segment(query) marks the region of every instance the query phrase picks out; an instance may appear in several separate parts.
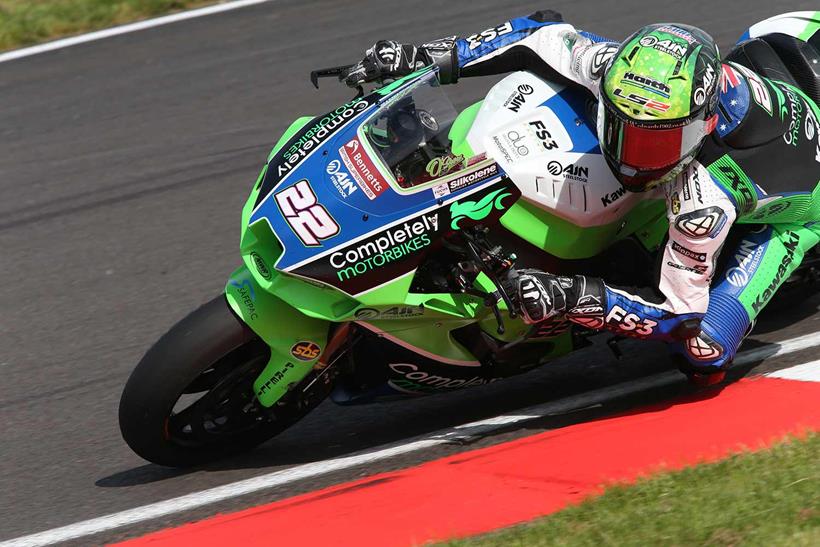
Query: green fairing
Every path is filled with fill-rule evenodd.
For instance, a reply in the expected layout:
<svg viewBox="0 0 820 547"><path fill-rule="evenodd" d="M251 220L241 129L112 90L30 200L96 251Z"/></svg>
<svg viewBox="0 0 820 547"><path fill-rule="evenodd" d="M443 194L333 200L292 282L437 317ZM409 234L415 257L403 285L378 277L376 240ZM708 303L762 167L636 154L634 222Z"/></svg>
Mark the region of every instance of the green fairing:
<svg viewBox="0 0 820 547"><path fill-rule="evenodd" d="M510 342L523 336L530 329L520 318L510 319L507 314L507 309L503 302L498 303L505 318L505 334L498 334L496 318L478 297L460 294L426 294L404 293L403 305L413 310L417 315L399 319L386 319L380 318L366 321L374 329L431 355L440 357L444 360L456 361L477 362L477 358L453 339L452 331L477 322L485 333L503 342ZM574 349L570 332L566 332L549 340L553 346L545 348L544 359L553 359ZM491 293L497 289L484 274L480 274L475 283L476 288ZM395 308L394 304L387 306L381 305L376 309ZM366 295L370 298L381 290ZM543 343L542 339L533 343ZM367 304L368 308L377 306Z"/></svg>
<svg viewBox="0 0 820 547"><path fill-rule="evenodd" d="M479 101L466 109L458 115L451 128L448 136L452 143L452 154L456 156L461 155L470 159L474 154L472 148L467 141L467 136L481 108L483 101Z"/></svg>
<svg viewBox="0 0 820 547"><path fill-rule="evenodd" d="M276 270L273 266L282 252L281 245L265 220L247 225L268 165L262 170L242 212L241 252L245 266L233 273L226 287L226 297L233 310L271 349L271 360L253 386L262 405L271 406L309 373L316 361L302 362L290 352L296 342L309 341L324 349L331 323L357 320L357 311L376 315L365 320L374 328L421 351L446 361L477 362L476 357L453 340L452 331L474 323L491 336L502 342L510 342L523 336L529 329L519 318L510 319L502 302L500 307L505 316L505 334L498 335L496 318L479 297L462 294L410 294L414 272L403 275L378 288L353 298L331 287ZM579 228L531 205L519 201L501 219L502 224L526 240L557 256L572 258L597 254L618 238L637 232L647 241L659 243L665 229L662 202L642 203L627 217L627 223L589 229ZM496 209L504 209L501 201L510 194L500 189L474 202L453 203L451 211L455 224L461 217L480 221ZM471 157L473 153L465 139L482 103L477 103L461 114L450 131L455 153ZM543 344L545 361L572 351L573 339L569 331L549 339L549 345L543 339L526 342ZM299 131L316 118L305 117L297 119L279 140L269 156L269 160ZM474 284L483 292L492 292L497 289L482 273ZM418 73L383 88L379 93L387 94Z"/></svg>
<svg viewBox="0 0 820 547"><path fill-rule="evenodd" d="M267 160L268 164L272 160L276 153L299 131L305 126L315 119L317 117L308 116L301 117L296 120L290 125L282 136L277 142L270 153Z"/></svg>
<svg viewBox="0 0 820 547"><path fill-rule="evenodd" d="M503 199L511 195L509 192L505 193L505 189L501 188L485 196L478 202L473 201L455 202L450 207L450 212L452 219L451 224L451 228L455 230L460 229L459 225L459 221L466 217L475 221L480 221L486 218L494 209L503 211L504 207L502 203Z"/></svg>
<svg viewBox="0 0 820 547"><path fill-rule="evenodd" d="M501 224L519 237L540 249L562 259L579 259L592 257L600 253L616 241L637 233L649 250L660 244L668 227L665 214L665 203L661 200L645 200L638 203L623 219L607 225L588 227L579 227L551 213L523 200L519 200L501 218Z"/></svg>
<svg viewBox="0 0 820 547"><path fill-rule="evenodd" d="M232 309L271 349L270 359L266 367L254 383L254 389L257 397L262 405L271 406L283 396L291 385L295 385L308 374L317 360L303 361L295 357L291 352L291 348L299 342L306 341L313 342L323 349L326 343L330 322L311 318L301 313L258 284L247 268L241 267L231 275L225 289L226 298Z"/></svg>

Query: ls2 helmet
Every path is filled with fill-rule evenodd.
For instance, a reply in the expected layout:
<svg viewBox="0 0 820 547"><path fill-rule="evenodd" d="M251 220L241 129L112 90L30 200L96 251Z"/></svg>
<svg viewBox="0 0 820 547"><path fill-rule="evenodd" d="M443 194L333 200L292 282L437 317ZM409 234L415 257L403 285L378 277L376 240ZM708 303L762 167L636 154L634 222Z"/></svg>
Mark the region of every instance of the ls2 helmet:
<svg viewBox="0 0 820 547"><path fill-rule="evenodd" d="M716 126L717 86L721 68L718 47L709 35L697 28L678 24L656 24L642 28L625 40L609 62L603 75L598 111L598 134L602 152L615 175L628 191L641 192L673 179L698 152L706 137Z"/></svg>

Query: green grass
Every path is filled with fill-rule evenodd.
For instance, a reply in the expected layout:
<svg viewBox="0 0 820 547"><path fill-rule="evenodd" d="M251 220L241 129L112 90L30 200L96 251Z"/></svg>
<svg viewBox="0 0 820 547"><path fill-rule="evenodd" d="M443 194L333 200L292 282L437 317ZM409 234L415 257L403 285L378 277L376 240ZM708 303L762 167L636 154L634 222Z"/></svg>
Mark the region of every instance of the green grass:
<svg viewBox="0 0 820 547"><path fill-rule="evenodd" d="M739 455L720 462L657 475L634 484L609 487L603 494L544 518L489 534L445 544L454 547L527 546L606 546L703 545L820 546L820 435L814 434L803 440L782 443L769 450Z"/></svg>
<svg viewBox="0 0 820 547"><path fill-rule="evenodd" d="M218 2L214 0L0 0L0 50L7 50L67 36L161 15L176 11Z"/></svg>

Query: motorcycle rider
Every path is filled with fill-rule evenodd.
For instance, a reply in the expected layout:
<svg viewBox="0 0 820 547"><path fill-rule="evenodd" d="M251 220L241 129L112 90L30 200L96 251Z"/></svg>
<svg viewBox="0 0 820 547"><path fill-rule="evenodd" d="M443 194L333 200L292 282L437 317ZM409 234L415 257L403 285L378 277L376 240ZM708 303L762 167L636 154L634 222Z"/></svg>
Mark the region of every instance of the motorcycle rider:
<svg viewBox="0 0 820 547"><path fill-rule="evenodd" d="M587 88L598 100L598 133L602 154L626 190L640 193L662 185L666 200L669 229L655 287L614 287L599 278L579 275L565 278L536 270L520 270L512 283L524 320L531 324L565 318L589 328L605 328L622 335L668 341L691 379L702 386L719 382L758 314L820 238L820 111L813 100L794 86L764 78L739 63L722 64L715 41L701 29L682 24L656 24L643 27L619 44L576 29L552 11L541 11L464 38L449 37L417 47L384 40L377 42L343 78L351 86L388 77L400 77L429 64L438 65L440 83L455 83L459 78L526 70L547 79ZM717 261L731 229L738 242Z"/></svg>

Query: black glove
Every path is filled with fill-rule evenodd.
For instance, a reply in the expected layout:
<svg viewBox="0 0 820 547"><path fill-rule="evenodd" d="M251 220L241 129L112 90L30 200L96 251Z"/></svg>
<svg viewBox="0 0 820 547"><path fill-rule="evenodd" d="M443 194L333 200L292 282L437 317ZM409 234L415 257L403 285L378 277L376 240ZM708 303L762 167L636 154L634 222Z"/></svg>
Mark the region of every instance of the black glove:
<svg viewBox="0 0 820 547"><path fill-rule="evenodd" d="M573 277L557 276L537 270L519 270L514 282L513 297L521 312L523 320L530 325L564 316L577 323L595 329L603 327L604 293L604 284L600 279L577 275Z"/></svg>
<svg viewBox="0 0 820 547"><path fill-rule="evenodd" d="M352 67L343 77L346 84L351 87L357 87L367 82L380 81L387 79L397 79L423 67L431 64L429 57L422 51L414 45L405 45L389 40L380 40L366 51L364 59Z"/></svg>
<svg viewBox="0 0 820 547"><path fill-rule="evenodd" d="M457 64L455 62L455 38L446 38L420 47L410 44L400 44L394 41L386 40L380 40L366 51L364 59L350 68L341 78L349 87L358 87L365 83L377 81L382 82L387 79L398 79L424 67L434 64L438 65L440 69L440 79L442 83L452 83L456 81Z"/></svg>
<svg viewBox="0 0 820 547"><path fill-rule="evenodd" d="M522 270L518 272L517 285L515 289L515 295L524 321L529 324L533 324L552 319L561 315L566 311L566 297L565 288L561 285L561 280L572 282L571 278L563 278L535 270Z"/></svg>

